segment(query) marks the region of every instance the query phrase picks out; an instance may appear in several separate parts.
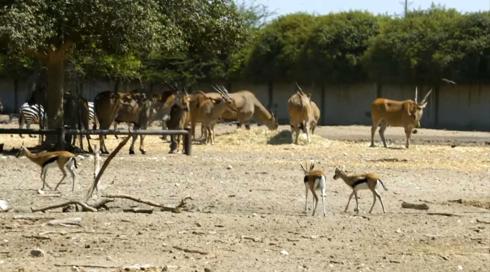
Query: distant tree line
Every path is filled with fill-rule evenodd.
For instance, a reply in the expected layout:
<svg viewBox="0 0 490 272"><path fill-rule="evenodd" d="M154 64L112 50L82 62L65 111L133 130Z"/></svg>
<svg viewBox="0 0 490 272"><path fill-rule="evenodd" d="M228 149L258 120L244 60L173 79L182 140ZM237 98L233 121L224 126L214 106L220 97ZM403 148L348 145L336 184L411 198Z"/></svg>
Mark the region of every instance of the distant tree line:
<svg viewBox="0 0 490 272"><path fill-rule="evenodd" d="M427 10L413 11L403 18L396 18L385 16L377 16L364 12L348 12L318 16L300 13L280 17L261 28L250 47L242 48L243 59L241 68L237 77L266 81L286 79L292 79L318 83L344 83L366 81L408 83L418 82L437 83L442 78L449 78L459 82L490 82L490 12L461 14L454 10L433 7Z"/></svg>
<svg viewBox="0 0 490 272"><path fill-rule="evenodd" d="M355 11L317 16L303 13L289 14L264 23L268 13L263 7L238 5L233 1L212 1L194 0L172 1L157 0L147 1L121 1L117 4L101 1L82 2L33 0L27 3L6 0L0 11L0 76L20 79L47 65L39 57L49 46L59 47L65 39L75 43L65 60L69 72L75 74L78 79L105 78L120 82L137 80L152 84L177 81L189 84L206 81L252 80L258 82L268 82L286 79L319 84L360 82L365 81L407 83L420 82L439 82L441 78L449 78L458 82L490 82L490 12L460 14L454 10L439 7L409 12L406 17L400 18ZM134 18L123 23L124 18Z"/></svg>

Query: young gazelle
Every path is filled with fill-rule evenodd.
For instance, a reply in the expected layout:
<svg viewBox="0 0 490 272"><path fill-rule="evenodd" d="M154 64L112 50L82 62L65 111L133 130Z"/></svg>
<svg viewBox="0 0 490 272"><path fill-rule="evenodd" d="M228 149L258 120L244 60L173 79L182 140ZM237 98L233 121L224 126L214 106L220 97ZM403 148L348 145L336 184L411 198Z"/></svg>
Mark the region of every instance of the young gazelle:
<svg viewBox="0 0 490 272"><path fill-rule="evenodd" d="M323 171L318 169L313 169L316 167L313 161L308 168L307 162L304 166L300 164L301 167L304 172L305 196L305 213L309 212L308 211L308 191L310 190L313 195L313 209L312 216L314 216L316 211L319 199L316 193L318 189L321 193L322 202L323 208L323 215L326 216L325 203L325 194L326 180L325 175Z"/></svg>
<svg viewBox="0 0 490 272"><path fill-rule="evenodd" d="M72 186L72 191L74 191L74 187L76 175L73 168L78 168L74 154L67 151L42 152L35 154L31 153L23 144L20 150L16 156L19 157L24 155L33 162L42 167L41 174L41 179L43 183L41 190L44 190L45 186L51 189L49 185L45 181L48 168L58 166L61 171L63 176L54 189L56 191L58 187L67 176L65 168L70 172L73 181Z"/></svg>
<svg viewBox="0 0 490 272"><path fill-rule="evenodd" d="M352 196L355 196L356 206L356 212L359 213L358 200L357 191L369 189L373 194L373 202L371 207L368 213L371 213L373 209L376 202L376 198L379 198L384 214L385 212L384 205L380 195L377 191L376 188L379 182L386 191L387 189L381 179L377 175L373 173L369 173L356 175L348 175L343 171L336 167L335 172L334 179L342 178L347 185L353 190L349 197L349 199L344 212L347 212Z"/></svg>

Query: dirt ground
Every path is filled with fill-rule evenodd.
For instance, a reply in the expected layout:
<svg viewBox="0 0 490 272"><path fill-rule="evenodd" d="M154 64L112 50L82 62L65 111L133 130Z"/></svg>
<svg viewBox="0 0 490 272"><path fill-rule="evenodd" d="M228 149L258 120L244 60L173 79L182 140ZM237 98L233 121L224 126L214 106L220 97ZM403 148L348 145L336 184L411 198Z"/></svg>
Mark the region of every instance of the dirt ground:
<svg viewBox="0 0 490 272"><path fill-rule="evenodd" d="M192 197L187 209L180 213L163 212L155 208L152 214L133 213L122 210L134 207L152 208L126 199L108 203L109 210L96 212L63 212L59 209L44 213L31 213L30 209L83 198L93 178L93 157L87 155L79 156L78 181L72 194L70 181L60 186L61 196L48 192L44 195L38 194L40 168L26 159L4 154L0 156L0 198L8 201L13 208L10 212L0 214L0 271L134 271L144 266L148 271L488 271L490 262L490 132L463 132L420 129L409 150L403 148L403 129L389 127L387 137L393 139L389 148L369 148L369 126L320 127L311 145L291 145L287 126L281 126L277 132L269 132L261 127L247 131L221 125L215 146L193 145L193 155L168 154L168 143L154 136L146 138L147 155L127 155L127 145L110 164L102 179L99 194L125 194L173 206L186 196ZM355 215L353 201L347 213L343 212L350 190L343 182L332 178L335 167L341 165L351 172L373 171L381 176L388 190L381 192L387 212L383 214L378 201L372 214L368 213L373 198L368 190L360 193L360 215ZM303 174L298 163L311 159L318 160L327 174L326 218L318 207L318 216L305 215ZM20 146L22 141L31 146L38 140L7 135L0 135L5 150ZM51 219L81 218L80 226L73 227L47 224ZM403 201L429 205L428 211L400 208ZM57 169L51 169L46 180L53 186L61 177ZM37 248L45 252L43 257L31 257L31 250ZM109 147L113 149L119 141L109 136Z"/></svg>

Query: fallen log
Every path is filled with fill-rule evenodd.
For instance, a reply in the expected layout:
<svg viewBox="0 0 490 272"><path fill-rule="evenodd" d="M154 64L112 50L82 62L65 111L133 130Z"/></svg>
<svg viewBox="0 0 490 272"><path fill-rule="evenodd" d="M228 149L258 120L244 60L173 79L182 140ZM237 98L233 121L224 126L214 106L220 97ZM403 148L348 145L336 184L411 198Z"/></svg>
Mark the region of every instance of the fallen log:
<svg viewBox="0 0 490 272"><path fill-rule="evenodd" d="M409 209L426 210L430 209L428 205L424 203L422 204L418 204L410 203L403 201L401 205L402 208Z"/></svg>

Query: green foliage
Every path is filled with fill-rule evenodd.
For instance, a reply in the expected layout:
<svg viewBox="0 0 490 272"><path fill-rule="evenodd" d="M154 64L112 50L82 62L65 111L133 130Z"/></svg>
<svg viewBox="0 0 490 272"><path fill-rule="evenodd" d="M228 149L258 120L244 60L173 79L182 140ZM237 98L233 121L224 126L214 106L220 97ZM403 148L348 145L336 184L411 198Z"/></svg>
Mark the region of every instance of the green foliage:
<svg viewBox="0 0 490 272"><path fill-rule="evenodd" d="M438 82L443 76L460 82L490 80L490 12L463 14L435 6L429 9L410 12L406 18L392 18L385 16L375 16L365 12L348 12L318 16L301 13L282 16L264 25L264 19L271 15L263 6L254 3L247 5L230 0L123 0L119 1L97 0L90 1L70 0L31 0L26 1L3 1L0 5L0 75L18 78L30 73L36 63L26 56L43 56L69 42L75 43L68 55L75 72L88 78L105 77L123 81L138 79L151 82L176 81L191 84L196 82L237 79L253 79L262 81L281 80L293 80L323 83L330 82L351 82L368 80L402 82Z"/></svg>
<svg viewBox="0 0 490 272"><path fill-rule="evenodd" d="M365 75L361 65L361 59L368 46L368 41L379 33L379 28L378 19L374 16L366 12L347 12L318 17L305 45L302 60L301 71L297 72L298 76L302 71L302 78L312 80L318 82L342 82L357 81L365 79Z"/></svg>
<svg viewBox="0 0 490 272"><path fill-rule="evenodd" d="M281 17L268 24L262 29L252 50L249 56L249 61L247 67L247 74L258 80L273 80L294 77L299 65L301 54L303 47L309 36L312 26L314 25L315 17L311 15L303 13L299 13Z"/></svg>
<svg viewBox="0 0 490 272"><path fill-rule="evenodd" d="M29 1L15 1L11 4L3 4L0 8L0 34L9 38L9 47L14 50L29 51L36 53L46 53L55 48L59 48L68 41L76 44L78 50L84 50L101 49L113 52L127 52L131 50L147 50L162 47L172 51L180 42L172 35L175 28L161 10L157 0L123 0L117 1L95 0L90 1L68 0L31 0Z"/></svg>
<svg viewBox="0 0 490 272"><path fill-rule="evenodd" d="M490 11L483 13L475 13L464 16L455 23L455 30L449 48L450 53L455 56L450 71L453 78L459 81L486 81L490 80Z"/></svg>
<svg viewBox="0 0 490 272"><path fill-rule="evenodd" d="M185 0L181 1L161 1L165 11L180 31L183 44L176 50L172 52L159 51L149 57L145 62L144 79L152 81L159 81L164 80L185 82L189 84L204 79L222 79L227 77L231 56L242 47L242 43L248 38L249 32L245 15L241 13L233 1L227 0Z"/></svg>
<svg viewBox="0 0 490 272"><path fill-rule="evenodd" d="M461 56L451 49L452 40L457 22L461 19L461 15L455 11L435 8L425 11L411 12L408 17L393 19L384 23L380 34L373 39L371 44L365 55L365 69L370 72L371 77L377 80L411 82L438 82L441 78L448 74L451 64Z"/></svg>

